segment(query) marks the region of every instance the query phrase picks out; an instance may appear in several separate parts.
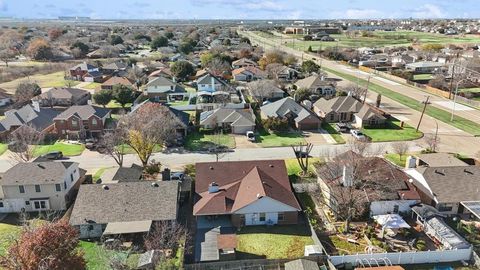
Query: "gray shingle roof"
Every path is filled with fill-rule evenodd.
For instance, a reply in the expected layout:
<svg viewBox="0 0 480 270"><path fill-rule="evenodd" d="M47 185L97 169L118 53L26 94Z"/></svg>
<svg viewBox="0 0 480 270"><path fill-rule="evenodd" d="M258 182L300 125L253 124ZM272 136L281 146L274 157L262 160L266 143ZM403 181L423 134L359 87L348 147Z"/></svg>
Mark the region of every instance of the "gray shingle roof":
<svg viewBox="0 0 480 270"><path fill-rule="evenodd" d="M369 119L373 116L376 116L381 119L386 119L380 112L371 106L365 103L358 113L354 114L358 117L363 120L365 120Z"/></svg>
<svg viewBox="0 0 480 270"><path fill-rule="evenodd" d="M350 96L340 96L327 100L323 98L320 99L314 103L314 107L318 108L321 111L327 114L331 112L357 112L361 109L363 105L361 102Z"/></svg>
<svg viewBox="0 0 480 270"><path fill-rule="evenodd" d="M264 114L268 117L284 117L290 114L295 115L295 121L298 122L314 114L296 102L290 97L287 97L282 99L265 105L260 108L263 114Z"/></svg>
<svg viewBox="0 0 480 270"><path fill-rule="evenodd" d="M285 270L318 270L320 269L317 264L318 263L309 260L303 259L300 259L296 260L285 263Z"/></svg>
<svg viewBox="0 0 480 270"><path fill-rule="evenodd" d="M238 109L218 108L217 110L211 111L202 112L200 116L200 123L201 125L209 119L216 118L216 121L224 123L231 123L233 127L237 125L240 126L244 126L255 125L255 117L251 109Z"/></svg>
<svg viewBox="0 0 480 270"><path fill-rule="evenodd" d="M89 93L90 92L82 89L61 87L63 88L53 88L31 99L34 100L49 99L50 97L56 99L66 99L79 98Z"/></svg>
<svg viewBox="0 0 480 270"><path fill-rule="evenodd" d="M298 80L295 84L296 87L297 85L297 89L304 88L309 89L313 87L324 86L331 85L331 82L329 81L324 80L321 75L313 75L311 76L310 76L301 80Z"/></svg>
<svg viewBox="0 0 480 270"><path fill-rule="evenodd" d="M37 112L32 105L26 105L19 109L10 110L5 113L5 118L0 121L0 131L10 130L12 127L25 125L29 125L34 128L38 131L42 131L49 126L53 124L53 119L60 113L54 109L46 108L41 108Z"/></svg>
<svg viewBox="0 0 480 270"><path fill-rule="evenodd" d="M113 181L126 182L132 182L139 181L143 173L143 169L141 166L134 164L129 168L127 167L119 167L112 179Z"/></svg>
<svg viewBox="0 0 480 270"><path fill-rule="evenodd" d="M81 120L86 120L92 116L92 115L96 115L97 117L102 118L110 112L110 110L108 109L90 105L76 105L70 107L66 110L58 115L54 120L60 120L67 119L74 115L78 116Z"/></svg>
<svg viewBox="0 0 480 270"><path fill-rule="evenodd" d="M175 220L177 215L177 206L179 181L164 181L158 182L142 181L138 182L120 183L104 185L90 184L81 186L70 218L70 224L75 225L87 224L87 221L102 224L106 224L110 222L122 222L152 220L152 221L169 220Z"/></svg>
<svg viewBox="0 0 480 270"><path fill-rule="evenodd" d="M176 93L185 92L187 91L180 85L162 76L158 76L160 77L155 77L153 80L149 81L146 85L147 88L153 86L166 86L173 87L173 90L167 90L164 92L178 92Z"/></svg>
<svg viewBox="0 0 480 270"><path fill-rule="evenodd" d="M0 180L0 185L9 185L48 184L63 183L64 179L64 175L67 169L75 163L73 162L54 162L49 161L45 162L19 163L13 167L6 171L3 175Z"/></svg>

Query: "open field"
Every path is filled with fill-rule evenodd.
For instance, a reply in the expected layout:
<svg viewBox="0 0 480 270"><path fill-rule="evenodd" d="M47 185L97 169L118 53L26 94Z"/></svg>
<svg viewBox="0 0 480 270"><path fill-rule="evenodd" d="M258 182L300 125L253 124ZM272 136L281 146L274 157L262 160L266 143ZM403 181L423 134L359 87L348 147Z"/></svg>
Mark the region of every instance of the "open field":
<svg viewBox="0 0 480 270"><path fill-rule="evenodd" d="M28 78L27 77L19 79L14 80L9 82L1 83L0 87L6 90L10 93L14 93L16 88L20 83L25 82L37 83L40 87L44 88L59 87L63 87L67 85L67 82L71 86L75 86L80 82L76 81L68 81L64 79L64 71L59 71L61 72L57 72L43 75L44 74L39 74L33 75Z"/></svg>
<svg viewBox="0 0 480 270"><path fill-rule="evenodd" d="M399 46L411 46L415 42L418 44L471 44L480 42L480 36L476 35L452 36L448 36L439 34L410 31L377 31L372 32L372 36L359 36L355 37L342 34L331 35L336 41L331 42L313 41L303 41L302 38L297 35L291 37L296 39L295 42L291 41L287 41L287 46L293 48L304 51L308 49L309 45L314 50L337 46L341 48L351 47L355 48L364 47L376 47ZM263 37L279 39L281 38L277 36L270 36L266 33L262 33Z"/></svg>

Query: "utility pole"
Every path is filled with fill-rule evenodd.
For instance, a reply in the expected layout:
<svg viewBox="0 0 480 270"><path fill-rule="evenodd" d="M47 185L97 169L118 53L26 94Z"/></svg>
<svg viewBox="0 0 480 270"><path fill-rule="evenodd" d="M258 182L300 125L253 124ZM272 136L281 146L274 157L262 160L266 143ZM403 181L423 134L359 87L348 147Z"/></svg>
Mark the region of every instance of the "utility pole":
<svg viewBox="0 0 480 270"><path fill-rule="evenodd" d="M369 76L367 82L365 93L363 102L365 105L366 100L369 87L371 76Z"/></svg>
<svg viewBox="0 0 480 270"><path fill-rule="evenodd" d="M417 133L418 131L423 118L424 114L426 110L426 108L429 102L429 97L431 96L427 96L425 103L424 101L424 106L419 122L416 128Z"/></svg>

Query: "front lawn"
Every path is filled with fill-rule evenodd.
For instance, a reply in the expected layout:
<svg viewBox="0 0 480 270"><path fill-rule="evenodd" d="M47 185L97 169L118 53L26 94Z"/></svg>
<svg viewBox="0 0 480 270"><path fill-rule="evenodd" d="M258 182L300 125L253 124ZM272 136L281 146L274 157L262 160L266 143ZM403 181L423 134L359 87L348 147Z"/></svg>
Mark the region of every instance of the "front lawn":
<svg viewBox="0 0 480 270"><path fill-rule="evenodd" d="M418 139L424 135L421 131L417 132L416 129L404 123L403 129L400 125L400 121L397 120L391 121L389 119L384 127L372 128L363 128L362 131L365 135L371 138L372 142L381 142L402 141L406 141Z"/></svg>
<svg viewBox="0 0 480 270"><path fill-rule="evenodd" d="M126 144L124 145L123 145L123 154L136 154L135 150L130 146ZM159 144L155 145L155 146L153 150L153 153L157 153L162 151L163 150L163 146ZM122 146L117 146L118 148L122 147Z"/></svg>
<svg viewBox="0 0 480 270"><path fill-rule="evenodd" d="M95 82L92 82L82 87L83 89L96 90L97 88L101 88L99 87L103 84Z"/></svg>
<svg viewBox="0 0 480 270"><path fill-rule="evenodd" d="M217 144L222 145L231 149L235 148L235 142L234 137L228 134L208 134L201 132L193 132L187 135L185 143L185 149L192 151L206 151L211 147Z"/></svg>
<svg viewBox="0 0 480 270"><path fill-rule="evenodd" d="M286 159L285 162L287 170L288 175L290 180L295 182L300 176L302 172L302 170L296 158L292 158L290 159ZM314 164L320 162L320 159L311 157L310 159L309 157L308 175L314 175L315 173L315 169Z"/></svg>
<svg viewBox="0 0 480 270"><path fill-rule="evenodd" d="M413 80L415 81L419 81L430 80L434 77L433 76L432 74L416 74L413 76Z"/></svg>
<svg viewBox="0 0 480 270"><path fill-rule="evenodd" d="M243 227L237 234L237 255L238 259L264 258L269 259L294 259L303 257L305 245L312 245L313 243L310 231L306 226L298 225L278 225L273 227L261 226L253 226Z"/></svg>
<svg viewBox="0 0 480 270"><path fill-rule="evenodd" d="M7 251L7 250L10 245L15 239L19 235L21 228L20 226L13 225L2 223L0 223L0 256L4 255Z"/></svg>
<svg viewBox="0 0 480 270"><path fill-rule="evenodd" d="M340 133L336 130L334 126L336 124L332 123L322 123L322 128L330 134L332 138L336 141L337 144L345 144L346 142L341 133Z"/></svg>
<svg viewBox="0 0 480 270"><path fill-rule="evenodd" d="M285 132L271 133L264 131L257 136L257 141L261 147L282 147L296 145L305 144L306 142L303 136L300 132Z"/></svg>
<svg viewBox="0 0 480 270"><path fill-rule="evenodd" d="M58 141L53 144L43 145L39 145L35 148L34 152L34 156L39 156L55 151L60 151L62 152L64 156L74 156L81 155L85 148L86 147L82 144L73 144L63 143Z"/></svg>
<svg viewBox="0 0 480 270"><path fill-rule="evenodd" d="M106 106L106 108L113 109L122 108L121 104L119 103L115 100L111 100ZM127 103L124 108L130 108L132 105L132 103Z"/></svg>

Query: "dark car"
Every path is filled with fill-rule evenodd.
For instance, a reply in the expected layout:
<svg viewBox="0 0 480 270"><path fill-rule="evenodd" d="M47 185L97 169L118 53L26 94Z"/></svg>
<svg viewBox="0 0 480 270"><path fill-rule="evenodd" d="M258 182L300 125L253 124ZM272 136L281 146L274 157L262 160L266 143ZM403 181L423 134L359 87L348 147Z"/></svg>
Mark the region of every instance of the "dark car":
<svg viewBox="0 0 480 270"><path fill-rule="evenodd" d="M349 123L337 123L335 124L335 128L338 132L345 133L349 133L352 128L353 130L353 126Z"/></svg>
<svg viewBox="0 0 480 270"><path fill-rule="evenodd" d="M54 152L50 152L44 155L42 155L42 157L53 160L57 160L63 158L63 153L60 151L52 151Z"/></svg>

